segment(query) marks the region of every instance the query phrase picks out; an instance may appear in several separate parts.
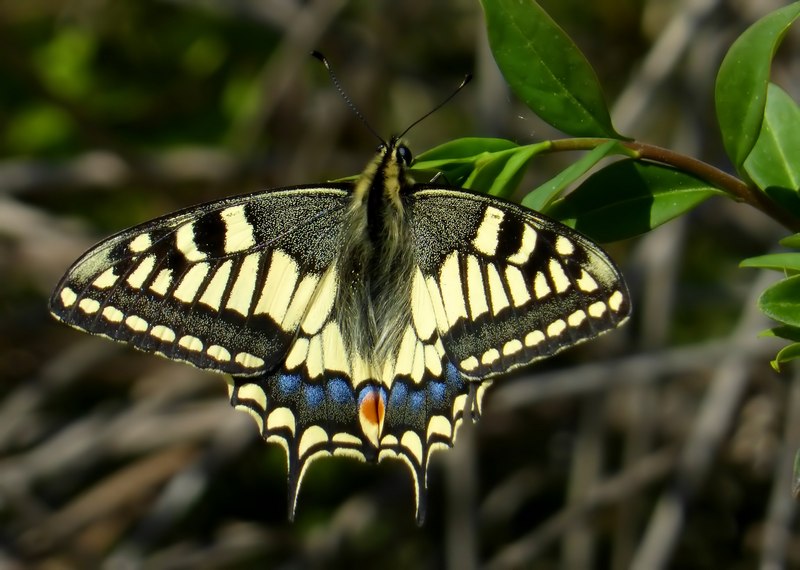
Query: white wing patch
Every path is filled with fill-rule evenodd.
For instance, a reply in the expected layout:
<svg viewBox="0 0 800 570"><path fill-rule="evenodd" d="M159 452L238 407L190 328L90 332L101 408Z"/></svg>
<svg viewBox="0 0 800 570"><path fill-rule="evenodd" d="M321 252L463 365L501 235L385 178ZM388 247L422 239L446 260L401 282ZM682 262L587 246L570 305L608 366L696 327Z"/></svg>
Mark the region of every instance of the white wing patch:
<svg viewBox="0 0 800 570"><path fill-rule="evenodd" d="M230 294L226 303L226 308L235 311L245 317L249 315L251 305L254 297L260 259L262 254L258 251L247 255L242 262L238 273Z"/></svg>
<svg viewBox="0 0 800 570"><path fill-rule="evenodd" d="M150 235L147 233L142 233L137 236L132 240L130 242L128 246L129 250L133 253L140 253L145 251L152 246L152 241Z"/></svg>
<svg viewBox="0 0 800 570"><path fill-rule="evenodd" d="M527 263L536 246L537 238L537 233L535 229L527 223L524 223L520 248L513 254L507 258L508 262L517 265L522 265Z"/></svg>
<svg viewBox="0 0 800 570"><path fill-rule="evenodd" d="M256 244L252 225L247 221L244 205L238 205L226 209L220 212L220 216L225 226L224 251L229 254L247 250L251 248Z"/></svg>
<svg viewBox="0 0 800 570"><path fill-rule="evenodd" d="M266 279L258 302L254 310L255 314L267 314L277 323L283 322L294 292L299 276L299 268L296 262L287 254L281 250L277 249L272 252L272 258Z"/></svg>
<svg viewBox="0 0 800 570"><path fill-rule="evenodd" d="M140 289L154 270L156 262L156 255L146 255L140 262L135 269L131 272L126 281L127 281L128 285L134 289Z"/></svg>
<svg viewBox="0 0 800 570"><path fill-rule="evenodd" d="M499 242L499 237L500 227L505 215L503 211L488 205L485 209L483 218L476 232L473 242L475 249L488 256L493 256L497 249Z"/></svg>
<svg viewBox="0 0 800 570"><path fill-rule="evenodd" d="M179 227L175 234L175 240L177 249L183 254L187 261L192 262L198 262L207 259L207 254L199 249L195 241L194 222L189 222Z"/></svg>
<svg viewBox="0 0 800 570"><path fill-rule="evenodd" d="M223 297L229 281L233 263L230 259L222 263L216 270L207 285L199 300L199 302L214 310L219 311L222 305Z"/></svg>
<svg viewBox="0 0 800 570"><path fill-rule="evenodd" d="M175 298L185 303L192 303L196 297L210 270L209 263L197 263L190 268L183 277L173 293ZM157 278L161 276L163 272L159 272Z"/></svg>
<svg viewBox="0 0 800 570"><path fill-rule="evenodd" d="M173 269L165 268L160 270L149 286L150 290L162 296L167 295L172 284L172 279Z"/></svg>
<svg viewBox="0 0 800 570"><path fill-rule="evenodd" d="M445 260L441 268L439 276L441 295L449 328L455 326L459 319L467 317L467 314L463 292L458 254L458 251L453 251Z"/></svg>
<svg viewBox="0 0 800 570"><path fill-rule="evenodd" d="M428 289L421 271L417 268L414 273L411 289L411 308L413 323L419 338L424 339L428 339L435 333L437 324L434 306Z"/></svg>

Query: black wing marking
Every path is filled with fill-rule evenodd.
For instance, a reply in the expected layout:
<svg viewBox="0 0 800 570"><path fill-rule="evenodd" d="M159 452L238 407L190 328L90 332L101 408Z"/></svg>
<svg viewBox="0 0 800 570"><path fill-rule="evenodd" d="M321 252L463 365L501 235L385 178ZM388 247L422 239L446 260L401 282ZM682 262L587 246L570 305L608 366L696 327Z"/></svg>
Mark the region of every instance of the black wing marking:
<svg viewBox="0 0 800 570"><path fill-rule="evenodd" d="M405 198L417 259L433 302L436 324L447 353L461 372L472 379L487 379L526 365L617 327L627 319L630 309L628 292L620 273L608 256L595 244L574 230L520 206L497 198L464 190L419 185Z"/></svg>
<svg viewBox="0 0 800 570"><path fill-rule="evenodd" d="M53 293L49 307L56 318L76 328L131 344L137 348L219 372L243 375L259 374L274 368L283 358L318 284L339 249L343 219L351 188L348 184L284 188L231 198L189 208L122 232L98 244L72 266Z"/></svg>

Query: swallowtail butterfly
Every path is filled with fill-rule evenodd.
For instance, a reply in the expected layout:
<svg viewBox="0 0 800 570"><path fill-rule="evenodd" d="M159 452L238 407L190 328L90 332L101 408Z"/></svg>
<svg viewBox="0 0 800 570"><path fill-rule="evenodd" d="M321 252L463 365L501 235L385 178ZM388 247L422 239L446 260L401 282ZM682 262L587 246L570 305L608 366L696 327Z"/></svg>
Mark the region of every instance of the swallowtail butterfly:
<svg viewBox="0 0 800 570"><path fill-rule="evenodd" d="M193 206L118 233L90 249L68 271L54 292L49 305L54 317L81 330L130 344L139 349L226 374L232 406L252 414L265 441L280 443L287 453L290 518L294 512L301 481L313 459L342 454L370 462L397 457L408 465L415 485L417 521L424 520L427 470L433 450L452 447L461 420L479 415L484 392L494 379L621 325L630 310L628 292L617 268L600 247L572 229L514 203L459 188L413 182L407 172L413 157L398 137L380 146L376 156L354 183L331 183L273 189Z"/></svg>

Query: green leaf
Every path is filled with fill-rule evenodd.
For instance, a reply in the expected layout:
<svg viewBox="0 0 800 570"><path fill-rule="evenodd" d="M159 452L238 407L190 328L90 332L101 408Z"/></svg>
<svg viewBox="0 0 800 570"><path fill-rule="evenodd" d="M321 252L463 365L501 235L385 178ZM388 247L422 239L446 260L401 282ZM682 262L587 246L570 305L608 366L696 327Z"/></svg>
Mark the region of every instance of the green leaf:
<svg viewBox="0 0 800 570"><path fill-rule="evenodd" d="M794 326L800 326L800 275L784 279L766 289L759 298L758 303L760 309L768 316L773 319L782 323Z"/></svg>
<svg viewBox="0 0 800 570"><path fill-rule="evenodd" d="M486 159L490 155L520 148L517 144L504 139L470 137L450 141L422 153L416 158L411 169L416 172L435 172L443 175L449 184L463 186L474 171L476 163L482 158Z"/></svg>
<svg viewBox="0 0 800 570"><path fill-rule="evenodd" d="M493 54L502 73L516 95L522 99L530 109L545 121L564 132L574 136L621 138L614 129L601 87L594 71L584 56L568 36L534 0L481 0L486 19L489 41Z"/></svg>
<svg viewBox="0 0 800 570"><path fill-rule="evenodd" d="M632 160L624 160L615 163L593 174L575 191L556 201L546 213L601 242L606 242L629 238L646 232L690 210L712 196L726 196L727 194L688 174L660 165Z"/></svg>
<svg viewBox="0 0 800 570"><path fill-rule="evenodd" d="M465 188L478 190L496 196L507 198L511 196L517 187L531 158L543 150L546 145L531 145L510 151L490 154L476 162L476 166L464 184Z"/></svg>
<svg viewBox="0 0 800 570"><path fill-rule="evenodd" d="M537 154L549 148L551 144L546 141L530 145L520 146L515 143L501 139L464 138L449 142L422 153L414 163L413 170L417 172L434 171L444 175L448 183L504 197L510 196L516 188L530 159Z"/></svg>
<svg viewBox="0 0 800 570"><path fill-rule="evenodd" d="M800 233L785 237L778 242L785 247L796 249L800 249Z"/></svg>
<svg viewBox="0 0 800 570"><path fill-rule="evenodd" d="M770 363L773 368L776 372L780 372L780 366L787 362L800 358L800 343L792 343L781 349Z"/></svg>
<svg viewBox="0 0 800 570"><path fill-rule="evenodd" d="M413 166L420 169L433 169L437 168L428 164L442 161L451 162L455 159L472 159L485 153L493 153L518 148L518 144L505 139L472 137L467 137L449 141L426 151L417 156Z"/></svg>
<svg viewBox="0 0 800 570"><path fill-rule="evenodd" d="M601 159L614 153L627 154L627 150L616 141L609 141L595 148L560 173L525 196L521 203L525 206L536 211L544 211L551 202L567 188L597 164Z"/></svg>
<svg viewBox="0 0 800 570"><path fill-rule="evenodd" d="M767 337L780 338L792 341L792 343L782 348L771 362L771 365L776 372L780 372L780 366L789 361L800 357L800 328L787 325L781 325L759 333L759 337Z"/></svg>
<svg viewBox="0 0 800 570"><path fill-rule="evenodd" d="M797 192L800 188L800 108L785 91L776 85L769 83L765 113L759 136L755 145L745 161L744 166L745 170L752 180L762 189L777 187Z"/></svg>
<svg viewBox="0 0 800 570"><path fill-rule="evenodd" d="M769 337L787 339L796 342L800 342L800 327L795 327L787 325L782 325L760 332L759 337Z"/></svg>
<svg viewBox="0 0 800 570"><path fill-rule="evenodd" d="M800 253L777 253L775 254L769 254L745 259L740 263L740 267L762 268L783 271L787 270L796 271L800 271Z"/></svg>
<svg viewBox="0 0 800 570"><path fill-rule="evenodd" d="M769 186L764 189L764 193L781 207L796 217L800 217L800 196L797 191L791 189L778 186Z"/></svg>
<svg viewBox="0 0 800 570"><path fill-rule="evenodd" d="M800 14L800 2L796 2L769 14L752 25L736 40L727 53L721 65L716 81L715 92L716 110L725 149L737 170L741 172L746 158L754 147L760 130L765 108L771 61L783 37L791 24Z"/></svg>

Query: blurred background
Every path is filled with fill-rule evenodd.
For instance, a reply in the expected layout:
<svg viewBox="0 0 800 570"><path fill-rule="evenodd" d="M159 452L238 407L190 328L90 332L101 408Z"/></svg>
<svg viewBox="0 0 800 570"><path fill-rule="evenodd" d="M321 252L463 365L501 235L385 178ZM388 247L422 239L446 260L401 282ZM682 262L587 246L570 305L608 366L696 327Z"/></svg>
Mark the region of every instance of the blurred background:
<svg viewBox="0 0 800 570"><path fill-rule="evenodd" d="M310 49L324 51L355 104L383 137L401 131L451 92L468 71L476 76L469 88L407 135L415 153L460 136L503 136L522 144L560 136L510 95L490 56L478 0L236 0L84 0L73 2L32 0L0 4L0 568L478 568L775 568L800 566L792 486L792 456L800 444L800 375L774 373L767 363L781 344L755 336L770 325L754 309L754 301L771 277L736 267L741 258L770 251L787 231L749 208L717 199L639 239L607 245L629 281L636 313L627 327L540 365L525 376L498 382L489 393L481 422L462 428L457 447L432 462L428 522L418 529L413 519L413 491L406 467L393 461L375 467L340 458L316 462L304 481L295 524L287 523L284 451L261 441L250 418L230 408L222 378L71 330L50 319L46 297L72 261L101 237L187 205L273 186L316 182L358 173L370 158L377 142L342 101ZM746 0L542 0L542 4L584 50L604 84L618 131L727 167L713 116L713 80L724 51L746 26L786 2ZM773 68L773 79L800 99L800 62L797 30L788 36ZM578 157L549 155L535 159L523 191L541 183Z"/></svg>

